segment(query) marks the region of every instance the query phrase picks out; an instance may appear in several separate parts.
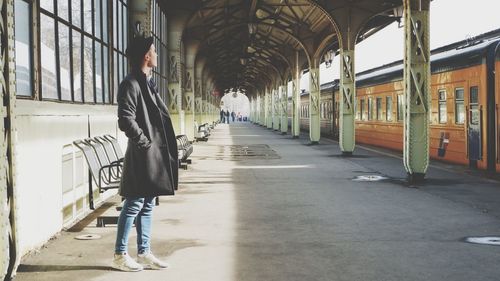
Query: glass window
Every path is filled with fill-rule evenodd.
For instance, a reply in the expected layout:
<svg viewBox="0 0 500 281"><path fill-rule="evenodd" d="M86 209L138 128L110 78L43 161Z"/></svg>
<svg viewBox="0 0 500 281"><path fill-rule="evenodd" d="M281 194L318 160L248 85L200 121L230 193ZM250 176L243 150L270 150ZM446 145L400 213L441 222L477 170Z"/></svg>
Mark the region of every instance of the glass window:
<svg viewBox="0 0 500 281"><path fill-rule="evenodd" d="M103 84L104 100L105 104L110 102L109 85L109 74L110 72L109 63L108 48L105 46L103 46Z"/></svg>
<svg viewBox="0 0 500 281"><path fill-rule="evenodd" d="M386 99L386 121L392 121L392 96L387 96Z"/></svg>
<svg viewBox="0 0 500 281"><path fill-rule="evenodd" d="M104 43L108 43L108 31L109 33L108 26L108 1L102 1L102 19L103 17L102 24L102 31L103 29L102 36L103 34L102 38L104 42Z"/></svg>
<svg viewBox="0 0 500 281"><path fill-rule="evenodd" d="M81 33L73 31L72 51L73 61L73 85L74 101L83 102L82 95L82 62L81 64L82 58L82 42Z"/></svg>
<svg viewBox="0 0 500 281"><path fill-rule="evenodd" d="M96 38L100 39L101 37L101 0L94 0L93 6L94 16L94 34Z"/></svg>
<svg viewBox="0 0 500 281"><path fill-rule="evenodd" d="M98 103L102 103L103 101L103 89L102 68L102 48L100 43L96 41L94 41L94 51L95 57L94 55L95 61L94 59L95 83L95 92L96 102Z"/></svg>
<svg viewBox="0 0 500 281"><path fill-rule="evenodd" d="M83 0L83 17L84 23L83 21L84 27L84 31L88 33L92 34L92 0Z"/></svg>
<svg viewBox="0 0 500 281"><path fill-rule="evenodd" d="M473 104L477 104L479 103L478 96L478 86L474 86L470 88L470 101L469 101L471 105Z"/></svg>
<svg viewBox="0 0 500 281"><path fill-rule="evenodd" d="M404 120L404 100L403 95L398 95L397 98L398 103L397 112L397 120L400 121Z"/></svg>
<svg viewBox="0 0 500 281"><path fill-rule="evenodd" d="M68 11L69 7L68 4L68 0L57 0L57 12L59 17L67 21L69 21L69 15Z"/></svg>
<svg viewBox="0 0 500 281"><path fill-rule="evenodd" d="M446 95L446 91L444 90L439 90L438 93L438 119L439 123L447 123L447 114Z"/></svg>
<svg viewBox="0 0 500 281"><path fill-rule="evenodd" d="M93 47L92 40L89 36L84 36L83 52L84 78L83 86L84 92L84 101L87 103L94 103L94 90L93 59Z"/></svg>
<svg viewBox="0 0 500 281"><path fill-rule="evenodd" d="M49 12L53 13L54 9L54 1L52 0L40 0L40 7L43 9L47 10Z"/></svg>
<svg viewBox="0 0 500 281"><path fill-rule="evenodd" d="M455 91L455 123L458 124L463 124L465 120L465 116L464 97L464 89L462 88L456 88Z"/></svg>
<svg viewBox="0 0 500 281"><path fill-rule="evenodd" d="M383 111L382 108L382 99L381 97L377 97L376 100L376 110L377 120L382 120Z"/></svg>
<svg viewBox="0 0 500 281"><path fill-rule="evenodd" d="M71 4L72 24L77 27L80 28L81 28L81 0L71 0Z"/></svg>
<svg viewBox="0 0 500 281"><path fill-rule="evenodd" d="M32 96L33 91L32 66L32 59L31 28L31 18L30 14L31 10L30 5L25 1L17 0L15 3L15 45L16 67L16 94L19 96Z"/></svg>
<svg viewBox="0 0 500 281"><path fill-rule="evenodd" d="M58 23L59 39L59 59L60 69L59 67L60 82L61 100L72 101L71 94L71 88L70 65L71 67L70 60L69 31L69 27L66 24Z"/></svg>
<svg viewBox="0 0 500 281"><path fill-rule="evenodd" d="M369 97L368 100L368 120L372 120L373 118L373 101L372 97Z"/></svg>
<svg viewBox="0 0 500 281"><path fill-rule="evenodd" d="M55 33L54 20L44 14L40 14L40 39L41 43L40 50L43 55L41 58L41 69L42 97L49 99L58 99L57 88L56 60L55 47Z"/></svg>
<svg viewBox="0 0 500 281"><path fill-rule="evenodd" d="M360 114L361 120L365 120L365 100L364 98L360 100Z"/></svg>

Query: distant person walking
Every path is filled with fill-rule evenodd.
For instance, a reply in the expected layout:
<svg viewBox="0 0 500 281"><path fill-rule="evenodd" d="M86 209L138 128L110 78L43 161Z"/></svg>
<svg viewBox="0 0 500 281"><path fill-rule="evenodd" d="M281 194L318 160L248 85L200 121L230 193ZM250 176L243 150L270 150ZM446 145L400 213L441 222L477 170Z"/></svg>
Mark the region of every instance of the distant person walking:
<svg viewBox="0 0 500 281"><path fill-rule="evenodd" d="M124 159L119 193L125 200L118 221L117 234L115 246L115 254L111 265L116 269L124 271L139 271L146 267L153 269L165 269L169 265L155 257L151 251L151 232L152 214L155 197L161 195L173 195L178 183L178 164L177 145L174 131L168 110L160 97L156 86L151 75L152 68L157 66L157 55L152 37L137 36L133 38L127 50L127 54L132 67L131 72L120 84L118 90L118 125L128 138L128 144ZM128 237L135 220L136 227L138 256L137 261L128 255Z"/></svg>
<svg viewBox="0 0 500 281"><path fill-rule="evenodd" d="M229 122L229 118L230 114L228 109L226 109L225 114L226 123L229 124L230 120Z"/></svg>
<svg viewBox="0 0 500 281"><path fill-rule="evenodd" d="M232 111L231 114L232 120L234 124L235 121L235 117L236 115L234 111Z"/></svg>

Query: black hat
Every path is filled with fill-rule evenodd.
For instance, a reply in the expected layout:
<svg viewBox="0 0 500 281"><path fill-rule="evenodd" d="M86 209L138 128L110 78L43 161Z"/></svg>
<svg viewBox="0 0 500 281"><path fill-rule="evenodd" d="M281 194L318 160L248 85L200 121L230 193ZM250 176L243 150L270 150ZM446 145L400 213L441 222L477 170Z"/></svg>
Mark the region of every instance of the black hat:
<svg viewBox="0 0 500 281"><path fill-rule="evenodd" d="M131 41L126 51L126 54L128 58L134 61L137 60L141 60L148 51L153 43L153 37L145 37L141 35L137 36L135 36Z"/></svg>

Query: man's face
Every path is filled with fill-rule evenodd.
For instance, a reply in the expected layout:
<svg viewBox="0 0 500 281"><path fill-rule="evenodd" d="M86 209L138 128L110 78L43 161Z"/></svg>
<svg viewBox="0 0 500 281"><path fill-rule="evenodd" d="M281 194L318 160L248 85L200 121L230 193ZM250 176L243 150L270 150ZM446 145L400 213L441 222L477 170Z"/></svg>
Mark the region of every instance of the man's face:
<svg viewBox="0 0 500 281"><path fill-rule="evenodd" d="M154 44L152 44L149 50L146 54L145 57L147 64L147 66L152 68L157 66L157 55L156 50Z"/></svg>

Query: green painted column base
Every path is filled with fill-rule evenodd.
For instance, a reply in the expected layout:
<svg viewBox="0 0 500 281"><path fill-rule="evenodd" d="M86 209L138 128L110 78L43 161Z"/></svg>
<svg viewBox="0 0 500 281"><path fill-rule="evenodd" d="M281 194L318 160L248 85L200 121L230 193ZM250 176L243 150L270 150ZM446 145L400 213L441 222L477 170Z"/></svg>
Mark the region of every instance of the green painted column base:
<svg viewBox="0 0 500 281"><path fill-rule="evenodd" d="M425 173L414 173L412 174L408 173L407 176L407 180L409 184L416 184L423 183L425 180Z"/></svg>

